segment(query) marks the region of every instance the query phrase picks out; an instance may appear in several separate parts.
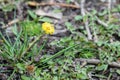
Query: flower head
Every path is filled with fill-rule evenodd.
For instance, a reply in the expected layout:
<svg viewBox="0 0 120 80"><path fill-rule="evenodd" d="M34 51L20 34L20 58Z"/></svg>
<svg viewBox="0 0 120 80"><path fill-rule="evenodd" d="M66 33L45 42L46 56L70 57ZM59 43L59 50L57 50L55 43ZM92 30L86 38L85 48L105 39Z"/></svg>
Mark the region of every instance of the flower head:
<svg viewBox="0 0 120 80"><path fill-rule="evenodd" d="M34 72L35 66L33 65L27 65L26 68L29 73Z"/></svg>
<svg viewBox="0 0 120 80"><path fill-rule="evenodd" d="M53 25L47 22L46 22L42 24L42 30L45 31L46 34L53 34L55 30L54 29Z"/></svg>

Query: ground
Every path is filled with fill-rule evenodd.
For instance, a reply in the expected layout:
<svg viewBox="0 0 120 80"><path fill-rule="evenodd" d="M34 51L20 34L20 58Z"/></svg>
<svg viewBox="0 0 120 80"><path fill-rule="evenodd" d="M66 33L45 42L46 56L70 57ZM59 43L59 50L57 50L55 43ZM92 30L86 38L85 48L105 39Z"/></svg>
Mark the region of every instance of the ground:
<svg viewBox="0 0 120 80"><path fill-rule="evenodd" d="M120 9L119 0L0 0L0 31L1 29L0 36L0 80L120 80L120 69L119 71L120 65L120 32L119 34L120 28Z"/></svg>

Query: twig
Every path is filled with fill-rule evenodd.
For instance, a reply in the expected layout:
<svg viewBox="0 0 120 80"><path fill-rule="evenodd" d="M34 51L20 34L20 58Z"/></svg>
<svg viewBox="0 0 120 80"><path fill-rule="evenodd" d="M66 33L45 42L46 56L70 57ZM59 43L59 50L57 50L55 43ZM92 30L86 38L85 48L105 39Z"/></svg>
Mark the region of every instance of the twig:
<svg viewBox="0 0 120 80"><path fill-rule="evenodd" d="M91 77L93 76L92 72L88 72L88 74L89 80L95 80Z"/></svg>
<svg viewBox="0 0 120 80"><path fill-rule="evenodd" d="M30 1L26 3L30 6L35 6L33 7L38 6L47 6L45 5L54 6L52 5L57 6L58 6L70 8L75 8L79 9L80 7L75 5L62 3L51 2L45 3L46 2L38 3L34 1Z"/></svg>
<svg viewBox="0 0 120 80"><path fill-rule="evenodd" d="M98 42L98 37L96 33L95 30L93 30L93 35L94 35L94 38L93 39L95 42ZM88 11L85 11L86 13L89 14L91 17L93 17L93 15L89 13ZM96 26L94 25L94 22L92 22L93 23L93 26ZM91 20L94 21L94 20ZM93 19L93 18L92 18Z"/></svg>
<svg viewBox="0 0 120 80"><path fill-rule="evenodd" d="M75 59L76 62L80 61L78 62L84 62L85 60L88 64L92 64L96 65L101 63L102 62L98 59L85 59L81 58L79 59ZM120 68L120 63L114 62L107 62L108 65L112 67L115 67Z"/></svg>
<svg viewBox="0 0 120 80"><path fill-rule="evenodd" d="M108 27L108 24L99 19L96 15L95 17L98 23L104 26L104 27ZM93 15L90 13L86 10L85 12L90 15Z"/></svg>
<svg viewBox="0 0 120 80"><path fill-rule="evenodd" d="M111 10L111 0L108 0L108 10Z"/></svg>
<svg viewBox="0 0 120 80"><path fill-rule="evenodd" d="M109 27L107 26L109 25L99 19L97 16L95 16L97 20L97 22L105 27Z"/></svg>
<svg viewBox="0 0 120 80"><path fill-rule="evenodd" d="M4 27L3 25L2 29L5 29L16 23L17 23L23 19L16 19L11 21L6 25Z"/></svg>
<svg viewBox="0 0 120 80"><path fill-rule="evenodd" d="M85 24L86 32L87 30L87 35L89 40L92 40L92 36L90 30L88 26L88 20L86 20ZM86 16L84 8L85 0L81 0L81 13L84 18L85 14Z"/></svg>
<svg viewBox="0 0 120 80"><path fill-rule="evenodd" d="M110 21L111 17L111 0L108 0L108 23Z"/></svg>

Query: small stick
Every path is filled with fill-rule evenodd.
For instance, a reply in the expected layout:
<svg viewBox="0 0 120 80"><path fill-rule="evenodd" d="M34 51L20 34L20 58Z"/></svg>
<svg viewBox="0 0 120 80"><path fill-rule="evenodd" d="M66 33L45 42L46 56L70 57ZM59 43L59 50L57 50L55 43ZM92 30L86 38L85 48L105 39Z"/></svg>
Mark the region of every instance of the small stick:
<svg viewBox="0 0 120 80"><path fill-rule="evenodd" d="M94 38L93 38L94 42L98 42L98 37L96 33L95 30L93 30L93 35L94 35ZM91 16L93 17L93 15L91 14L88 11L85 11L85 13L89 14ZM93 24L93 26L96 26ZM93 22L94 23L94 22Z"/></svg>
<svg viewBox="0 0 120 80"><path fill-rule="evenodd" d="M88 20L86 20L85 25L86 30L87 32L88 40L92 40L92 35L88 26ZM84 7L85 1L86 0L81 0L81 13L84 18L85 14L86 16Z"/></svg>
<svg viewBox="0 0 120 80"><path fill-rule="evenodd" d="M107 26L109 25L99 19L97 16L95 16L97 20L97 22L105 27L109 27Z"/></svg>
<svg viewBox="0 0 120 80"><path fill-rule="evenodd" d="M111 0L108 0L108 21L110 21L111 17L111 2L112 4Z"/></svg>
<svg viewBox="0 0 120 80"><path fill-rule="evenodd" d="M108 27L108 24L107 24L99 19L96 15L95 17L98 23L104 26L105 28ZM84 11L90 15L93 15L88 12L88 11Z"/></svg>
<svg viewBox="0 0 120 80"><path fill-rule="evenodd" d="M16 19L11 21L6 25L4 27L3 25L2 29L5 29L14 24L17 23L23 19Z"/></svg>
<svg viewBox="0 0 120 80"><path fill-rule="evenodd" d="M96 65L101 63L102 62L98 59L85 59L81 58L79 59L75 59L76 62L79 62L77 61L82 62L87 62L88 64L92 64ZM107 64L112 67L115 67L120 68L120 63L116 62L108 62Z"/></svg>
<svg viewBox="0 0 120 80"><path fill-rule="evenodd" d="M46 3L42 2L43 3L38 3L34 1L29 1L31 2L27 2L28 5L36 7L34 6L47 6L45 5L54 6L52 5L57 6L58 6L70 8L75 8L79 9L80 7L75 5L62 3L50 2Z"/></svg>

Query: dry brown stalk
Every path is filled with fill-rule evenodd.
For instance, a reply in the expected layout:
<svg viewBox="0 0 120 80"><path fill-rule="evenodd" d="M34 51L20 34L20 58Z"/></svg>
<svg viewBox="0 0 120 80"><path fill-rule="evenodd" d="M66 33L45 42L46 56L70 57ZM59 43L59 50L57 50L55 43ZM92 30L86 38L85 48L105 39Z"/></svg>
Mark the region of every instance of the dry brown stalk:
<svg viewBox="0 0 120 80"><path fill-rule="evenodd" d="M85 62L89 64L92 64L97 65L101 63L102 62L98 59L87 59L81 58L79 59L75 59L75 62ZM120 68L120 63L116 62L109 62L105 63L112 67Z"/></svg>
<svg viewBox="0 0 120 80"><path fill-rule="evenodd" d="M17 23L23 19L15 19L11 21L6 25L1 28L5 29L14 24Z"/></svg>
<svg viewBox="0 0 120 80"><path fill-rule="evenodd" d="M50 6L58 6L70 8L75 8L79 9L81 7L71 4L59 3L54 2L50 2L44 3L46 2L38 3L34 1L31 1L26 3L30 6L35 6L33 7L40 6L47 6L45 5Z"/></svg>

